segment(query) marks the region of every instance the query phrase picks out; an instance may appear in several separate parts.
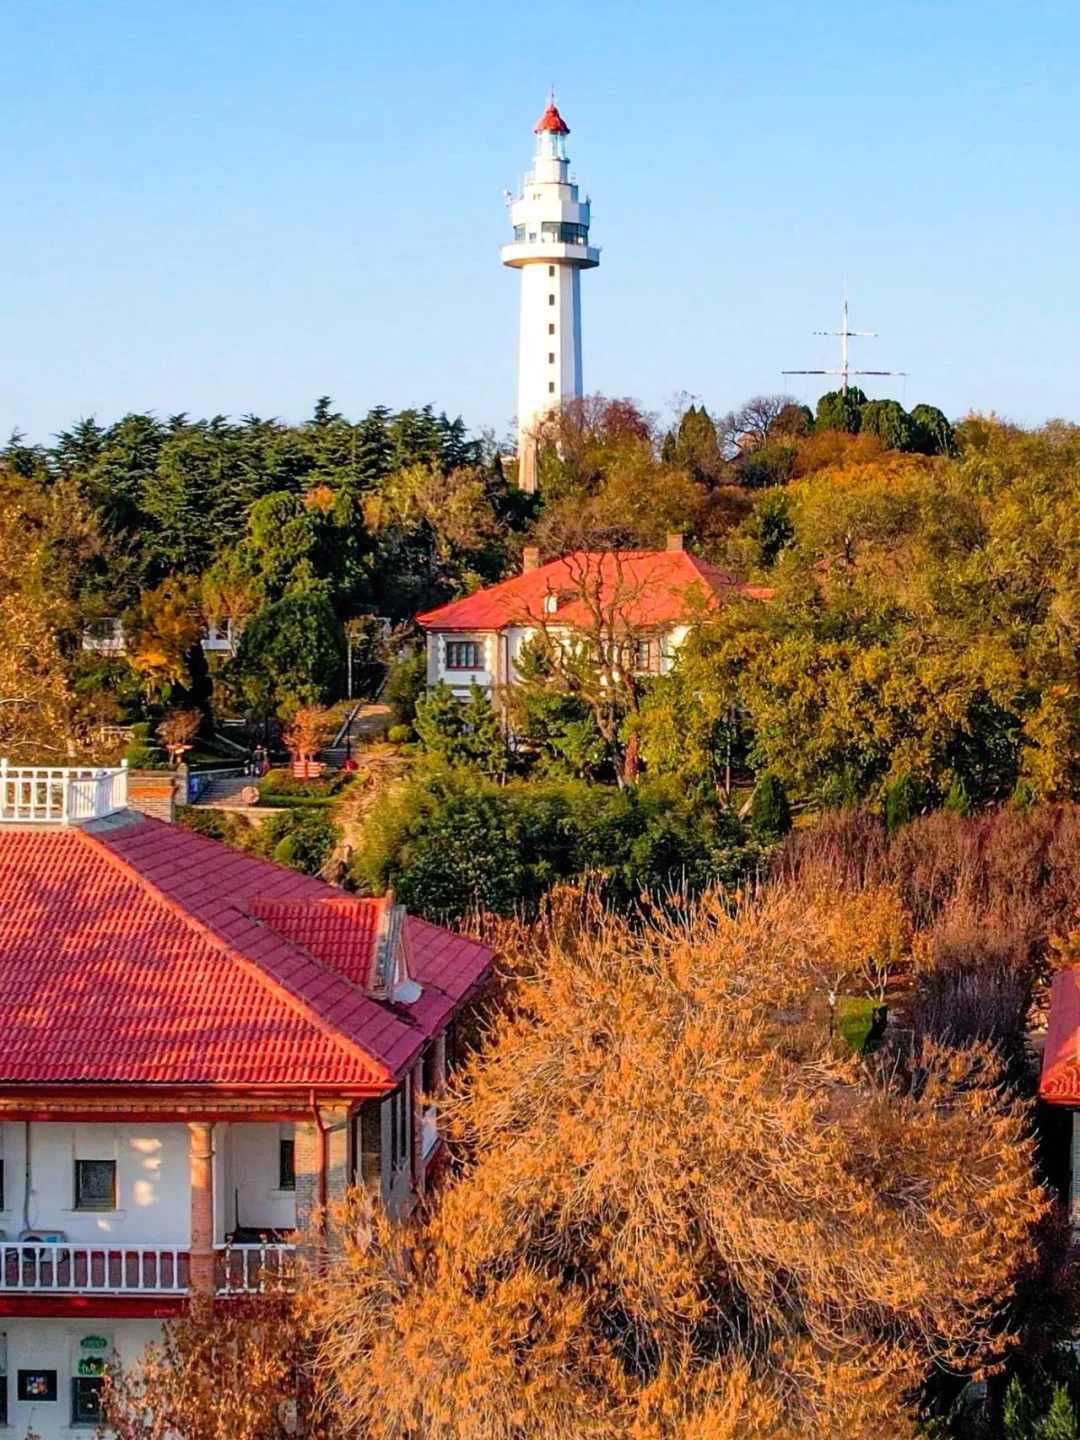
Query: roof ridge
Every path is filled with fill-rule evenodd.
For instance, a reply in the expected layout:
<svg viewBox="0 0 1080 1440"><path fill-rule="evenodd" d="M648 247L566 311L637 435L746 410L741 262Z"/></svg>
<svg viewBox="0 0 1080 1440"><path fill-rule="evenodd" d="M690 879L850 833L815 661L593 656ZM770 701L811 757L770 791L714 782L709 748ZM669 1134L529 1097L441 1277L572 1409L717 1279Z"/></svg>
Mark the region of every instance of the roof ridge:
<svg viewBox="0 0 1080 1440"><path fill-rule="evenodd" d="M241 952L208 922L182 906L97 835L81 827L71 827L80 842L101 854L112 867L134 882L203 939L291 1007L318 1031L333 1041L353 1059L359 1058L392 1080L392 1075L383 1060L358 1044L322 1015L306 1000ZM372 999L346 978L322 963L299 946L233 902L232 908L277 937L280 943L287 945L330 978L338 981L366 999Z"/></svg>

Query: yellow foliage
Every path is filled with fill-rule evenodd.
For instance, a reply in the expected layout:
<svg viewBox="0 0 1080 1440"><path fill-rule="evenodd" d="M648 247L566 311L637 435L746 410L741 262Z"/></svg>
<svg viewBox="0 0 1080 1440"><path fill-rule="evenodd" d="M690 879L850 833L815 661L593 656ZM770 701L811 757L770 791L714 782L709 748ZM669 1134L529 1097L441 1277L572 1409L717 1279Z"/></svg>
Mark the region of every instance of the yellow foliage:
<svg viewBox="0 0 1080 1440"><path fill-rule="evenodd" d="M426 1230L350 1217L339 1259L306 1296L310 1324L321 1339L319 1376L344 1429L377 1440L829 1440L841 1434L888 1440L913 1434L907 1396L933 1360L976 1369L1009 1343L998 1322L1015 1267L1031 1255L1030 1228L1044 1210L1022 1113L1004 1097L990 1052L923 1050L915 1087L903 1073L839 1054L828 1043L821 990L836 963L887 964L907 940L887 891L845 909L827 936L800 894L775 892L733 914L713 895L688 912L634 929L615 917L556 899L539 925L505 928L500 947L517 979L514 1004L471 1067L451 1112L465 1170L444 1191Z"/></svg>

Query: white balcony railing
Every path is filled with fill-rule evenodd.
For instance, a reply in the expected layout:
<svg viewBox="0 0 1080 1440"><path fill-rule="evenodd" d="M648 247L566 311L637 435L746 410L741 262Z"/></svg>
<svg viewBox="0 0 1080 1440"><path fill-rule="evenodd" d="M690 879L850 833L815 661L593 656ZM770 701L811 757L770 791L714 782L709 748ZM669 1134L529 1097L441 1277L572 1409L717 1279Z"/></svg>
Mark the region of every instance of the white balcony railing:
<svg viewBox="0 0 1080 1440"><path fill-rule="evenodd" d="M295 1278L295 1246L281 1243L215 1245L217 1294L222 1295L272 1291L290 1288Z"/></svg>
<svg viewBox="0 0 1080 1440"><path fill-rule="evenodd" d="M7 759L0 759L0 823L75 823L105 817L127 807L127 767L124 761L119 768L12 767Z"/></svg>
<svg viewBox="0 0 1080 1440"><path fill-rule="evenodd" d="M187 1290L189 1281L189 1254L186 1248L92 1244L0 1241L0 1292L183 1294Z"/></svg>
<svg viewBox="0 0 1080 1440"><path fill-rule="evenodd" d="M15 1242L0 1241L0 1293L103 1294L186 1294L190 1283L190 1253L187 1247L139 1245L80 1244L64 1241L54 1242L35 1241ZM291 1287L295 1277L295 1246L286 1244L215 1245L215 1283L218 1295L273 1291Z"/></svg>

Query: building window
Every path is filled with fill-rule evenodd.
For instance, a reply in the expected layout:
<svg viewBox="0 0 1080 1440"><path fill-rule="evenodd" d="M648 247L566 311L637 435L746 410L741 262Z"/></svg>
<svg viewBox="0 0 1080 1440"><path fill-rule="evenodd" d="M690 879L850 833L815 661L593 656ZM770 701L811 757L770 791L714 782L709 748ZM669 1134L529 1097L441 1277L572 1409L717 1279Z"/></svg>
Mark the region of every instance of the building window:
<svg viewBox="0 0 1080 1440"><path fill-rule="evenodd" d="M515 225L513 231L515 243L523 243L525 239L526 230L524 225Z"/></svg>
<svg viewBox="0 0 1080 1440"><path fill-rule="evenodd" d="M549 296L549 305L554 306L556 302L556 297L554 293L550 293Z"/></svg>
<svg viewBox="0 0 1080 1440"><path fill-rule="evenodd" d="M114 1210L116 1206L116 1160L75 1159L75 1209L86 1210Z"/></svg>
<svg viewBox="0 0 1080 1440"><path fill-rule="evenodd" d="M97 1426L101 1418L101 1394L104 1382L104 1376L90 1377L77 1376L72 1379L72 1425Z"/></svg>
<svg viewBox="0 0 1080 1440"><path fill-rule="evenodd" d="M635 641L633 657L635 673L649 673L652 669L652 642L647 639Z"/></svg>
<svg viewBox="0 0 1080 1440"><path fill-rule="evenodd" d="M454 669L477 670L483 668L480 643L473 641L450 641L446 643L446 655L445 664L447 669Z"/></svg>
<svg viewBox="0 0 1080 1440"><path fill-rule="evenodd" d="M4 1161L0 1157L0 1210L5 1209L4 1180Z"/></svg>
<svg viewBox="0 0 1080 1440"><path fill-rule="evenodd" d="M552 380L548 385L549 393L552 394L555 392L555 384Z"/></svg>
<svg viewBox="0 0 1080 1440"><path fill-rule="evenodd" d="M555 361L555 356L554 352L549 352L549 363L554 365Z"/></svg>
<svg viewBox="0 0 1080 1440"><path fill-rule="evenodd" d="M295 1191L296 1186L295 1171L295 1140L291 1139L279 1139L279 1181L278 1188L283 1191Z"/></svg>
<svg viewBox="0 0 1080 1440"><path fill-rule="evenodd" d="M555 273L555 268L553 265L549 265L549 277L554 277Z"/></svg>
<svg viewBox="0 0 1080 1440"><path fill-rule="evenodd" d="M549 335L555 335L555 323L549 323L548 331Z"/></svg>

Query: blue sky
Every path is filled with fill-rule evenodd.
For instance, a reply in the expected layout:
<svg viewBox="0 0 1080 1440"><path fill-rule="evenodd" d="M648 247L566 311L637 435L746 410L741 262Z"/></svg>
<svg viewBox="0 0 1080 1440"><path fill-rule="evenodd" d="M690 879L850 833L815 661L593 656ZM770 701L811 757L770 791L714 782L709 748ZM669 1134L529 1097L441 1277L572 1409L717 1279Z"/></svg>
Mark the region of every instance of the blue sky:
<svg viewBox="0 0 1080 1440"><path fill-rule="evenodd" d="M952 415L989 408L1028 424L1056 415L1079 420L1078 174L1080 9L1074 0L749 3L582 0L578 6L415 0L0 0L0 138L6 205L0 232L0 429L43 440L82 414L108 421L131 409L304 417L323 392L347 413L428 402L504 434L514 413L517 277L497 263L508 226L501 196L529 165L533 126L552 80L570 127L573 167L592 196L602 267L583 276L585 387L635 399L660 413L682 391L721 412L753 394L783 389L782 368L837 363L833 344L809 332L836 327L845 280L855 327L881 332L855 352L866 366L910 371L908 381L867 383L868 393L939 404ZM798 381L791 388L813 402L822 385Z"/></svg>

